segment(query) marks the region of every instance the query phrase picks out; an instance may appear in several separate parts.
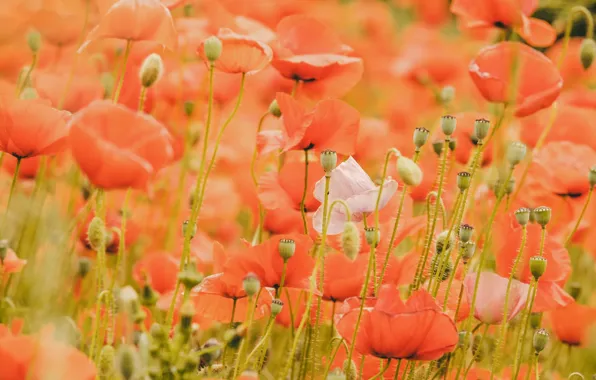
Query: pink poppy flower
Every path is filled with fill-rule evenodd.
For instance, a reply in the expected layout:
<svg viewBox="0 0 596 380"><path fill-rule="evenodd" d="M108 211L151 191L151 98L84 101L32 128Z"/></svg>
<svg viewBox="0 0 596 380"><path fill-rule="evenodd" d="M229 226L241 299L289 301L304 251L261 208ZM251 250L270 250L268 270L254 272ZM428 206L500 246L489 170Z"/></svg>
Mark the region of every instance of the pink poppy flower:
<svg viewBox="0 0 596 380"><path fill-rule="evenodd" d="M489 324L498 324L502 322L505 305L505 300L508 282L508 278L502 277L495 273L489 272L482 272L478 287L477 300L475 304L474 314L475 318L484 323ZM525 306L529 285L514 279L511 285L509 298L507 306L507 317L508 321L515 317ZM477 273L469 273L464 280L464 285L468 301L471 302L473 296Z"/></svg>
<svg viewBox="0 0 596 380"><path fill-rule="evenodd" d="M358 222L362 220L366 213L374 212L377 199L380 187L375 184L357 162L351 156L348 159L339 165L332 171L328 198L329 206L335 200L340 199L345 201L348 205L350 209L352 221ZM335 206L330 215L329 226L327 232L330 236L341 233L345 222L347 218L343 207ZM383 185L383 189L379 203L379 210L385 207L398 188L397 182L392 179L386 179ZM315 184L314 197L318 200L323 203L325 194L325 179L323 178ZM322 232L323 206L320 206L313 216L313 225L316 231Z"/></svg>

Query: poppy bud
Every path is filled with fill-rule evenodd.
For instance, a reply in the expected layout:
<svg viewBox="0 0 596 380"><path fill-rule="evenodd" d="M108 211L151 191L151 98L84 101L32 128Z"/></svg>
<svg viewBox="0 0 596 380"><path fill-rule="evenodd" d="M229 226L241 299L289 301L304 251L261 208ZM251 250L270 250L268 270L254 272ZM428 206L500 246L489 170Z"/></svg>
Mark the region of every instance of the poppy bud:
<svg viewBox="0 0 596 380"><path fill-rule="evenodd" d="M141 66L139 73L142 87L149 88L159 80L164 70L163 63L161 56L155 53L152 53L146 57Z"/></svg>
<svg viewBox="0 0 596 380"><path fill-rule="evenodd" d="M368 227L366 228L365 229L365 237L368 245L376 247L378 244L380 240L380 231L374 227Z"/></svg>
<svg viewBox="0 0 596 380"><path fill-rule="evenodd" d="M470 225L466 224L462 224L459 229L459 240L464 243L468 242L471 238L473 234L474 230L474 227Z"/></svg>
<svg viewBox="0 0 596 380"><path fill-rule="evenodd" d="M416 186L420 184L423 178L423 174L419 166L412 160L406 157L398 157L397 164L397 170L400 177L406 185L411 186Z"/></svg>
<svg viewBox="0 0 596 380"><path fill-rule="evenodd" d="M192 261L183 271L178 274L180 281L185 287L189 291L196 286L202 281L204 277L202 273L198 272L196 268L196 264Z"/></svg>
<svg viewBox="0 0 596 380"><path fill-rule="evenodd" d="M205 57L212 63L218 59L221 55L223 46L221 40L215 36L211 36L204 41L204 49Z"/></svg>
<svg viewBox="0 0 596 380"><path fill-rule="evenodd" d="M533 346L536 353L537 354L544 350L549 341L549 333L544 329L538 329L535 333L533 339Z"/></svg>
<svg viewBox="0 0 596 380"><path fill-rule="evenodd" d="M342 233L341 238L342 249L347 258L354 261L360 251L360 235L357 227L355 223L351 222L346 222L344 225L344 229Z"/></svg>
<svg viewBox="0 0 596 380"><path fill-rule="evenodd" d="M164 342L166 341L168 337L164 329L161 325L157 323L153 323L150 329L150 334L154 341L159 342Z"/></svg>
<svg viewBox="0 0 596 380"><path fill-rule="evenodd" d="M186 220L183 223L182 228L183 236L186 236L187 232L188 232L189 222L190 221ZM196 234L197 230L196 222L193 226L192 232L191 230L190 233L190 239L192 240Z"/></svg>
<svg viewBox="0 0 596 380"><path fill-rule="evenodd" d="M470 173L466 172L459 172L457 176L457 185L458 189L462 192L469 188L471 184L471 177Z"/></svg>
<svg viewBox="0 0 596 380"><path fill-rule="evenodd" d="M274 99L270 104L268 110L269 113L277 118L281 117L282 113L280 108L276 99Z"/></svg>
<svg viewBox="0 0 596 380"><path fill-rule="evenodd" d="M541 225L544 228L549 222L551 218L552 212L551 208L546 206L539 206L533 210L533 213L537 223Z"/></svg>
<svg viewBox="0 0 596 380"><path fill-rule="evenodd" d="M248 273L245 277L243 281L243 288L246 293L248 296L252 296L259 292L260 288L261 287L259 278L253 273Z"/></svg>
<svg viewBox="0 0 596 380"><path fill-rule="evenodd" d="M436 140L438 141L434 141L432 146L435 153L439 156L441 156L443 148L443 145L444 141L440 140Z"/></svg>
<svg viewBox="0 0 596 380"><path fill-rule="evenodd" d="M280 239L278 246L278 251L280 255L284 260L285 261L289 260L294 254L296 248L295 241L291 239Z"/></svg>
<svg viewBox="0 0 596 380"><path fill-rule="evenodd" d="M453 245L455 241L454 233L450 234L448 230L443 231L437 235L436 239L435 248L437 253L439 254L448 251ZM447 238L449 234L449 241L447 241Z"/></svg>
<svg viewBox="0 0 596 380"><path fill-rule="evenodd" d="M98 217L94 217L89 224L87 234L87 239L89 244L93 250L98 251L101 247L105 247L107 238L108 238L105 229L105 225L102 219Z"/></svg>
<svg viewBox="0 0 596 380"><path fill-rule="evenodd" d="M346 358L343 363L343 371L346 375L346 379L351 380L355 380L357 377L358 372L357 369L355 362L352 360L348 361Z"/></svg>
<svg viewBox="0 0 596 380"><path fill-rule="evenodd" d="M98 370L98 374L99 378L110 378L114 377L115 363L115 351L113 347L109 345L104 345L99 354Z"/></svg>
<svg viewBox="0 0 596 380"><path fill-rule="evenodd" d="M466 263L472 258L475 252L476 246L475 242L471 241L468 241L468 242L461 244L463 262Z"/></svg>
<svg viewBox="0 0 596 380"><path fill-rule="evenodd" d="M531 329L536 329L540 327L541 322L542 318L542 313L538 312L534 312L530 314L529 322L530 320L530 326L533 328Z"/></svg>
<svg viewBox="0 0 596 380"><path fill-rule="evenodd" d="M199 367L201 368L209 365L215 362L221 357L222 353L222 348L221 350L222 344L215 338L210 338L202 345L201 350L217 346L218 348L202 354L200 357Z"/></svg>
<svg viewBox="0 0 596 380"><path fill-rule="evenodd" d="M593 39L589 38L585 38L581 43L580 52L580 59L583 67L586 70L591 66L593 61L596 54L596 43Z"/></svg>
<svg viewBox="0 0 596 380"><path fill-rule="evenodd" d="M104 72L106 73L102 73L100 77L100 81L103 87L104 91L104 97L107 98L112 94L114 90L115 82L114 76L110 73L108 72Z"/></svg>
<svg viewBox="0 0 596 380"><path fill-rule="evenodd" d="M447 103L451 102L454 99L455 95L455 88L452 86L446 86L442 88L439 96L442 103Z"/></svg>
<svg viewBox="0 0 596 380"><path fill-rule="evenodd" d="M77 275L81 278L85 278L88 273L90 272L91 268L91 262L88 258L84 257L80 257L78 260L77 265Z"/></svg>
<svg viewBox="0 0 596 380"><path fill-rule="evenodd" d="M27 88L23 89L19 97L20 99L25 100L29 100L36 99L38 98L38 94L36 90L35 89L30 87L25 87Z"/></svg>
<svg viewBox="0 0 596 380"><path fill-rule="evenodd" d="M426 144L427 141L430 133L426 128L419 127L415 129L413 136L413 142L416 148L419 149Z"/></svg>
<svg viewBox="0 0 596 380"><path fill-rule="evenodd" d="M4 239L2 240L0 240L0 262L3 263L4 259L5 259L8 252L8 241Z"/></svg>
<svg viewBox="0 0 596 380"><path fill-rule="evenodd" d="M153 288L147 283L142 287L141 292L141 294L140 301L143 306L151 307L156 305L156 304L159 299L159 294L153 290Z"/></svg>
<svg viewBox="0 0 596 380"><path fill-rule="evenodd" d="M572 282L569 286L569 294L576 300L577 300L581 292L581 283L577 282Z"/></svg>
<svg viewBox="0 0 596 380"><path fill-rule="evenodd" d="M508 147L506 155L508 161L511 167L513 167L520 163L525 157L527 150L526 145L520 142L512 142Z"/></svg>
<svg viewBox="0 0 596 380"><path fill-rule="evenodd" d="M123 309L128 309L130 304L136 302L138 302L139 298L138 295L134 289L130 286L125 286L119 290L118 297L119 300Z"/></svg>
<svg viewBox="0 0 596 380"><path fill-rule="evenodd" d="M433 258L431 261L431 271L433 279L438 277L442 281L449 279L453 269L453 263L448 258L445 262L442 256L438 254L433 256Z"/></svg>
<svg viewBox="0 0 596 380"><path fill-rule="evenodd" d="M533 277L537 280L543 275L546 269L547 265L547 261L544 257L538 256L534 256L530 258L529 262L530 266L530 270Z"/></svg>
<svg viewBox="0 0 596 380"><path fill-rule="evenodd" d="M195 309L193 304L190 300L186 300L188 301L184 302L180 309L181 322L181 326L183 330L187 331L190 329L192 322L192 318L194 317L195 313Z"/></svg>
<svg viewBox="0 0 596 380"><path fill-rule="evenodd" d="M330 174L335 168L337 164L337 154L335 151L329 150L325 150L321 152L320 159L321 165L326 175L330 175Z"/></svg>
<svg viewBox="0 0 596 380"><path fill-rule="evenodd" d="M485 139L488 135L488 134L490 127L490 121L482 118L483 119L479 119L475 120L474 126L474 130L473 134L474 136L479 142Z"/></svg>
<svg viewBox="0 0 596 380"><path fill-rule="evenodd" d="M456 128L457 123L457 119L455 117L448 115L446 115L441 118L441 128L443 132L446 136L451 136L454 132Z"/></svg>
<svg viewBox="0 0 596 380"><path fill-rule="evenodd" d="M134 376L137 371L138 364L135 349L131 345L125 344L121 344L119 347L117 356L118 368L121 375L125 380L129 380Z"/></svg>
<svg viewBox="0 0 596 380"><path fill-rule="evenodd" d="M528 208L523 207L521 208L520 208L514 212L516 220L521 226L526 226L530 219L531 210Z"/></svg>
<svg viewBox="0 0 596 380"><path fill-rule="evenodd" d="M278 315L282 310L284 303L279 299L273 299L271 302L271 313L274 317Z"/></svg>
<svg viewBox="0 0 596 380"><path fill-rule="evenodd" d="M596 184L596 165L590 168L589 176L589 180L590 188L593 188Z"/></svg>
<svg viewBox="0 0 596 380"><path fill-rule="evenodd" d="M34 30L27 34L27 43L29 48L33 54L35 54L40 50L42 42L40 33L38 31Z"/></svg>

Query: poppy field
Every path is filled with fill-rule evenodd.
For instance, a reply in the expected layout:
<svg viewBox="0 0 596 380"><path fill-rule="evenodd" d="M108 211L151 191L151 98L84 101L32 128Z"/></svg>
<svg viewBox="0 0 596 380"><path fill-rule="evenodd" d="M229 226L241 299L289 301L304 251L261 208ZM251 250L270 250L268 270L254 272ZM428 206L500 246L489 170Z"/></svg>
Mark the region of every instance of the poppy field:
<svg viewBox="0 0 596 380"><path fill-rule="evenodd" d="M0 380L385 379L416 380L596 379L596 174L596 81L595 0L0 0Z"/></svg>

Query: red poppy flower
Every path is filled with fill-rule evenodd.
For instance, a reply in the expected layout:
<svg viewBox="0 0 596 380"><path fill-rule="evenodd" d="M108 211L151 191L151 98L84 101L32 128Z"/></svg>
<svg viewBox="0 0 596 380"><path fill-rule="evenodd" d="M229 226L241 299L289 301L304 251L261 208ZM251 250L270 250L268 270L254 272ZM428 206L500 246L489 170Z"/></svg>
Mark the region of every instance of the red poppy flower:
<svg viewBox="0 0 596 380"><path fill-rule="evenodd" d="M386 361L377 357L370 355L360 355L354 351L352 360L356 367L357 373L362 374L362 379L370 379L379 373L382 362L383 368L386 364ZM395 373L398 365L398 361L392 361L389 367L380 379L390 380L393 379L405 379L407 375L406 371L410 363L406 360L402 360L400 366L399 375L396 377ZM347 351L342 344L337 352L330 369L334 370L338 369L343 370L345 361L347 360ZM323 361L327 361L328 358L323 357Z"/></svg>
<svg viewBox="0 0 596 380"><path fill-rule="evenodd" d="M147 283L156 291L161 294L165 294L173 290L175 287L179 270L179 261L165 252L157 252L146 255L135 263L133 270L133 275L135 279L141 286Z"/></svg>
<svg viewBox="0 0 596 380"><path fill-rule="evenodd" d="M365 355L371 355L381 358L389 358L419 360L435 360L439 358L445 353L453 351L458 341L458 336L455 324L451 318L441 311L435 300L430 294L423 290L416 291L405 303L400 299L399 290L389 285L384 285L380 290L378 298L373 305L365 308L356 337L355 348L358 353ZM360 299L353 298L346 301L342 309L336 317L338 333L350 344L359 312Z"/></svg>
<svg viewBox="0 0 596 380"><path fill-rule="evenodd" d="M505 306L505 301L509 279L490 272L482 272L480 276L477 292L477 301L475 305L474 314L475 318L486 324L499 324L503 321ZM513 318L525 307L529 286L514 279L511 284L507 309L507 320L509 321ZM468 301L471 302L474 292L477 275L476 273L469 273L464 280L464 285Z"/></svg>
<svg viewBox="0 0 596 380"><path fill-rule="evenodd" d="M0 99L0 150L19 158L33 157L39 155L52 155L64 151L68 146L68 128L66 123L70 113L53 109L47 102L39 100L22 100Z"/></svg>
<svg viewBox="0 0 596 380"><path fill-rule="evenodd" d="M160 0L119 0L112 5L101 18L99 24L89 32L83 45L80 50L85 48L89 44L94 41L105 39L113 38L131 41L151 41L163 46L171 50L175 50L177 43L177 36L172 17L169 10L164 6Z"/></svg>
<svg viewBox="0 0 596 380"><path fill-rule="evenodd" d="M586 334L590 328L596 321L596 310L595 308L573 302L567 306L554 310L550 314L550 318L553 330L559 340L569 345L580 346L585 343Z"/></svg>
<svg viewBox="0 0 596 380"><path fill-rule="evenodd" d="M557 98L563 85L563 81L555 65L546 56L526 45L516 42L502 42L482 49L469 65L469 72L474 82L486 100L497 103L506 103L511 99L510 86L516 82L512 77L512 66L516 58L519 62L519 80L514 94L515 104L515 115L519 117L527 116L539 110L550 106Z"/></svg>
<svg viewBox="0 0 596 380"><path fill-rule="evenodd" d="M70 122L70 138L73 154L80 167L94 185L105 189L128 188L145 188L151 176L171 161L172 154L171 138L165 127L148 115L135 112L121 105L114 104L109 101L95 101L75 115Z"/></svg>
<svg viewBox="0 0 596 380"><path fill-rule="evenodd" d="M72 80L67 92L65 94L65 85L70 74L61 72L35 71L33 78L35 88L41 98L48 99L54 107L58 107L63 96L64 100L62 105L62 109L72 112L76 112L93 101L101 99L104 94L104 89L100 81L97 76L80 73L77 73L76 80Z"/></svg>
<svg viewBox="0 0 596 380"><path fill-rule="evenodd" d="M344 55L352 49L343 45L333 31L319 22L307 16L296 15L284 18L277 26L277 34L280 47L272 64L284 77L293 80L299 80L303 82L300 91L311 97L341 97L353 87L361 78L363 71L363 63L361 58L351 57Z"/></svg>
<svg viewBox="0 0 596 380"><path fill-rule="evenodd" d="M248 74L255 74L267 66L271 61L273 54L271 48L266 44L248 36L235 33L232 30L223 28L219 30L218 37L222 43L222 51L221 55L215 62L215 68L223 72L233 74L243 73ZM205 55L204 42L198 47L198 52L202 59L208 64L210 64Z"/></svg>
<svg viewBox="0 0 596 380"><path fill-rule="evenodd" d="M32 21L35 28L43 37L48 42L54 45L63 47L75 43L78 39L85 25L85 8L88 6L83 2L75 0L47 0L42 3L41 8L36 11L32 18Z"/></svg>
<svg viewBox="0 0 596 380"><path fill-rule="evenodd" d="M352 297L359 297L363 285L368 264L368 255L358 255L355 260L351 260L341 253L327 253L325 256L323 298L334 302L343 301Z"/></svg>
<svg viewBox="0 0 596 380"><path fill-rule="evenodd" d="M22 158L19 168L19 178L26 179L32 179L36 177L41 161L41 156L23 159ZM7 172L13 175L16 168L17 160L14 156L5 156L2 161L2 168Z"/></svg>
<svg viewBox="0 0 596 380"><path fill-rule="evenodd" d="M567 251L555 236L547 236L545 243L543 256L548 263L545 273L540 277L537 293L533 308L533 312L543 312L567 305L574 300L562 289L571 272L571 262ZM510 217L499 220L495 227L495 244L496 272L503 277L508 277L517 254L521 240L521 228ZM529 263L530 258L539 252L541 228L538 224L527 224L527 239L523 257L521 258L515 278L524 283L529 283L531 278Z"/></svg>
<svg viewBox="0 0 596 380"><path fill-rule="evenodd" d="M301 150L314 149L318 152L327 149L333 150L342 155L349 155L355 152L360 119L360 115L358 111L344 102L334 99L324 100L318 103L313 110L309 112L297 101L289 95L284 93L278 93L276 98L282 113L285 137L284 151L296 149Z"/></svg>
<svg viewBox="0 0 596 380"><path fill-rule="evenodd" d="M539 47L547 47L554 43L556 36L556 32L554 28L545 21L539 19L527 17L535 11L538 6L538 1L532 0L456 0L452 2L451 11L460 18L463 27L477 30L480 29L490 29L496 26L507 27L512 28L524 38L529 44Z"/></svg>

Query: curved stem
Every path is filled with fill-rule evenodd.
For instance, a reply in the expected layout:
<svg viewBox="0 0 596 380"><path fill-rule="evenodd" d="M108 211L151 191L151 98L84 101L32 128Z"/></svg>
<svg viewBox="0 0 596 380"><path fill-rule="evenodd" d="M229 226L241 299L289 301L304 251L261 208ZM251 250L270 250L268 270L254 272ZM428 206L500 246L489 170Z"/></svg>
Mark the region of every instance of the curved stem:
<svg viewBox="0 0 596 380"><path fill-rule="evenodd" d="M339 350L345 342L342 337L342 339L338 342L338 345L333 349L329 358L329 361L325 369L322 379L327 379L331 367Z"/></svg>
<svg viewBox="0 0 596 380"><path fill-rule="evenodd" d="M120 71L119 78L116 90L113 95L113 102L117 104L119 97L122 87L126 70L127 62L129 57L133 42L132 40L127 40L122 65Z"/></svg>
<svg viewBox="0 0 596 380"><path fill-rule="evenodd" d="M575 13L579 13L585 17L587 26L586 31L586 38L593 38L594 23L592 15L590 11L586 7L577 5L571 8L567 15L565 32L563 40L563 45L561 53L557 61L557 68L560 69L567 54L572 28L574 22L573 17Z"/></svg>
<svg viewBox="0 0 596 380"><path fill-rule="evenodd" d="M260 244L262 240L263 229L265 212L263 206L261 202L257 196L258 206L258 213L259 218L257 228L255 235L253 239L253 243ZM255 148L251 159L250 170L252 180L256 190L258 190L258 181L256 173L256 165L258 154L257 144L255 142ZM265 112L261 117L258 124L256 133L257 139L262 127L264 121L269 114L269 112Z"/></svg>
<svg viewBox="0 0 596 380"><path fill-rule="evenodd" d="M586 200L572 231L571 232L568 236L565 242L565 247L569 246L573 237L577 230L583 218L591 199L593 191L593 187L591 187L588 192L588 194Z"/></svg>
<svg viewBox="0 0 596 380"><path fill-rule="evenodd" d="M392 359L390 358L388 358L386 363L385 365L377 374L370 378L370 380L375 380L373 379L381 378L385 372L386 372L390 365Z"/></svg>

